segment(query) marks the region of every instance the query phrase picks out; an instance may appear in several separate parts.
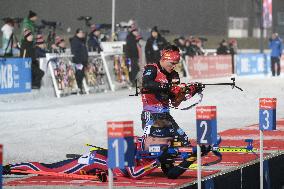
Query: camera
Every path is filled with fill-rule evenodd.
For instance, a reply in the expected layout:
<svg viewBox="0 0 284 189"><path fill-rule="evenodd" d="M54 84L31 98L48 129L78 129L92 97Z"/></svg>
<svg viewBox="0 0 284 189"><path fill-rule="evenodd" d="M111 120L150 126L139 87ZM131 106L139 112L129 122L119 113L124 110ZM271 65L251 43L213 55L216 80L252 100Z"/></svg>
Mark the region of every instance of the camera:
<svg viewBox="0 0 284 189"><path fill-rule="evenodd" d="M162 29L159 31L162 35L166 35L170 33L170 30Z"/></svg>
<svg viewBox="0 0 284 189"><path fill-rule="evenodd" d="M85 24L88 28L89 27L91 26L90 21L92 18L91 16L81 16L77 18L77 19L81 21L82 20L86 21L85 22Z"/></svg>
<svg viewBox="0 0 284 189"><path fill-rule="evenodd" d="M47 26L50 28L57 28L55 27L61 24L59 22L51 21L41 20L42 24L42 25Z"/></svg>
<svg viewBox="0 0 284 189"><path fill-rule="evenodd" d="M104 24L97 24L97 26L98 28L107 30L111 29L112 25L111 24L107 24L103 23Z"/></svg>
<svg viewBox="0 0 284 189"><path fill-rule="evenodd" d="M84 20L89 21L93 18L90 16L81 16L77 18L79 19L77 20Z"/></svg>

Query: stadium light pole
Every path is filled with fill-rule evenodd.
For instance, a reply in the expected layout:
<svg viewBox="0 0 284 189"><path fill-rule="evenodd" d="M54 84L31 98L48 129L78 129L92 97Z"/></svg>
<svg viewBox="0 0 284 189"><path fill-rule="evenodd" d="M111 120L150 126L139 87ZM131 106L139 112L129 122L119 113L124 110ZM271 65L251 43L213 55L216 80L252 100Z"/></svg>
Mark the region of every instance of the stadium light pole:
<svg viewBox="0 0 284 189"><path fill-rule="evenodd" d="M259 15L259 20L260 34L259 43L260 53L263 53L264 51L264 32L263 17L263 0L256 0L257 5L259 10L258 9Z"/></svg>
<svg viewBox="0 0 284 189"><path fill-rule="evenodd" d="M260 44L260 52L263 53L264 51L264 43L263 45L264 41L264 32L263 17L263 0L260 0L260 41L261 39Z"/></svg>
<svg viewBox="0 0 284 189"><path fill-rule="evenodd" d="M114 38L115 34L114 36L115 32L115 0L112 0L112 22L111 37L112 41L114 41Z"/></svg>

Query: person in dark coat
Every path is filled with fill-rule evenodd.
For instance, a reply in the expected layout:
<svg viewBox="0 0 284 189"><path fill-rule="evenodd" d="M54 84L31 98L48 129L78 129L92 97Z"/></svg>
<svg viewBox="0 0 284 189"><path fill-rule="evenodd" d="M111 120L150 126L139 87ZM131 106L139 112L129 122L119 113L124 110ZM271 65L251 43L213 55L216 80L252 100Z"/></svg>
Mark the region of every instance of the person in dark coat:
<svg viewBox="0 0 284 189"><path fill-rule="evenodd" d="M66 45L65 41L62 37L58 36L56 36L55 41L55 42L52 46L52 53L65 53L66 49Z"/></svg>
<svg viewBox="0 0 284 189"><path fill-rule="evenodd" d="M151 31L151 35L149 39L147 40L145 48L145 53L147 65L149 63L158 63L160 60L160 54L163 48L164 49L168 44L168 43L165 38L161 36L157 28L157 26L155 26Z"/></svg>
<svg viewBox="0 0 284 189"><path fill-rule="evenodd" d="M36 58L41 58L46 57L46 52L47 54L45 41L42 35L37 35L36 39L36 43L35 52Z"/></svg>
<svg viewBox="0 0 284 189"><path fill-rule="evenodd" d="M91 33L89 34L88 45L88 50L91 52L96 52L100 53L102 51L100 39L101 32L99 28L95 27L93 27Z"/></svg>
<svg viewBox="0 0 284 189"><path fill-rule="evenodd" d="M31 58L32 62L31 70L32 72L32 89L39 89L41 86L41 82L42 78L44 75L44 71L42 71L39 67L39 63L36 59L35 46L34 48L33 39L34 38L32 32L29 30L25 30L24 32L24 36L21 47L20 52L20 57L27 58Z"/></svg>
<svg viewBox="0 0 284 189"><path fill-rule="evenodd" d="M76 64L76 78L77 84L80 90L80 93L83 94L82 83L84 76L84 68L87 66L88 62L88 52L87 47L85 43L85 33L81 28L77 29L75 35L71 40L71 51L74 56L73 57L73 63Z"/></svg>
<svg viewBox="0 0 284 189"><path fill-rule="evenodd" d="M230 54L229 48L227 43L226 40L223 39L219 45L218 49L217 47L217 53L216 51L217 55L226 55Z"/></svg>
<svg viewBox="0 0 284 189"><path fill-rule="evenodd" d="M138 46L138 42L136 38L139 35L137 30L136 28L132 28L128 34L126 38L126 59L127 57L129 61L130 59L130 71L129 76L130 81L132 84L132 86L135 86L135 83L136 77L139 71L139 55Z"/></svg>

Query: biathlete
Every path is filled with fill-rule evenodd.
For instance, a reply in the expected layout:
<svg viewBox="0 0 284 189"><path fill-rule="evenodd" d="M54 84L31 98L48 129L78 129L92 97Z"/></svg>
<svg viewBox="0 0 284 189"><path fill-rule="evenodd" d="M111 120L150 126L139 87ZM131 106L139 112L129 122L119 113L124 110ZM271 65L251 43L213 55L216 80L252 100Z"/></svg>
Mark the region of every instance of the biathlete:
<svg viewBox="0 0 284 189"><path fill-rule="evenodd" d="M141 91L142 95L143 110L141 115L142 127L144 135L146 136L150 133L150 129L154 122L158 119L162 119L170 123L171 126L181 142L183 146L189 146L190 144L188 137L184 131L178 125L174 119L170 114L170 106L177 107L184 101L190 98L196 94L202 91L202 87L198 84L194 84L187 86L189 89L186 94L184 91L184 86L180 84L179 74L174 70L180 59L180 55L178 47L171 45L165 48L161 53L161 57L160 62L151 64L147 64L144 69L142 80L142 89Z"/></svg>
<svg viewBox="0 0 284 189"><path fill-rule="evenodd" d="M157 119L153 125L150 129L150 134L146 137L141 137L137 138L136 143L136 151L147 151L150 145L163 145L163 150L160 156L155 158L135 158L135 167L125 167L124 169L116 168L113 169L114 175L117 176L130 177L136 179L140 179L145 176L150 174L153 171L160 166L165 175L169 178L174 179L183 174L194 161L196 161L196 154L192 154L189 158L185 159L180 163L178 165L174 165L175 161L173 157L167 152L167 148L170 147L174 139L175 133L174 129L172 129L171 125L166 122ZM81 174L94 175L98 172L105 171L106 173L108 169L107 164L107 149L100 149L98 150L92 151L87 154L85 154L78 158L69 159L54 163L48 164L36 162L25 162L23 163L9 164L3 167L4 174L11 174L11 170L21 170L28 171L26 170L39 171L62 173ZM203 155L208 153L211 149L203 148Z"/></svg>

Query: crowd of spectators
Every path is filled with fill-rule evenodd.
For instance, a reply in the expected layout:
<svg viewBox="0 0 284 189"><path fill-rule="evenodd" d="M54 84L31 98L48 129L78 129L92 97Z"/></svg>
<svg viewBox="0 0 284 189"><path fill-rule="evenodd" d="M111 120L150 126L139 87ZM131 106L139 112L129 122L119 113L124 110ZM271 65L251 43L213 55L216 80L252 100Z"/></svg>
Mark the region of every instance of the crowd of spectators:
<svg viewBox="0 0 284 189"><path fill-rule="evenodd" d="M131 22L133 23L127 27L125 38L126 44L124 49L128 67L131 71L129 77L131 83L134 87L138 72L142 69L142 60L143 50L145 53L145 63L148 64L159 62L160 58L160 51L170 43L175 44L180 50L183 60L187 56L191 57L207 55L209 53L205 49L207 39L200 37L191 36L187 37L181 36L171 41L167 41L166 39L159 30L157 26L152 27L148 38L143 39L135 22ZM37 14L33 11L29 11L28 15L23 21L21 29L21 36L18 44L14 37L14 20L9 18L6 19L4 24L1 29L2 33L2 48L6 55L11 56L13 48L20 48L20 57L30 57L32 60L32 88L40 88L40 81L44 74L44 72L39 68L37 58L45 57L46 53L65 53L68 45L63 36L55 35L50 48L47 48L48 38L41 33L37 33L35 23L38 18ZM76 78L78 86L82 92L82 80L84 76L83 70L87 66L88 60L88 52L95 52L99 53L103 50L101 45L102 37L102 30L98 25L93 24L89 26L88 31L78 28L73 37L69 39L71 52L74 56L72 60L76 68ZM227 40L223 39L216 48L215 52L210 51L210 54L219 55L230 55L234 56L238 50L237 40L233 39ZM142 47L141 41L142 40L146 42L144 50ZM273 38L270 44L274 44L278 41ZM275 61L278 66L278 58L272 58L274 63ZM279 76L279 68L277 68L277 73Z"/></svg>
<svg viewBox="0 0 284 189"><path fill-rule="evenodd" d="M66 42L64 37L57 35L53 32L54 39L50 39L49 36L44 36L42 32L36 30L36 22L38 18L37 14L33 11L29 10L27 17L23 19L20 35L20 41L15 40L14 29L15 21L11 18L5 19L5 23L2 27L1 30L3 34L2 37L2 43L3 55L6 57L13 56L12 48L17 48L21 52L19 53L20 57L27 58L31 58L32 62L31 66L32 74L32 89L39 89L41 86L41 80L44 75L44 71L40 70L38 58L46 57L46 53L65 53L67 48ZM79 28L76 31L74 36L69 39L71 52L74 55L72 60L75 65L76 71L76 77L77 83L81 93L82 93L82 82L84 75L83 69L87 66L88 60L88 51L94 51L99 53L102 51L101 44L101 39L100 37L101 33L100 28L94 24L90 27L90 31L88 35L88 41L87 38L87 32L86 32ZM47 47L49 42L50 48Z"/></svg>

